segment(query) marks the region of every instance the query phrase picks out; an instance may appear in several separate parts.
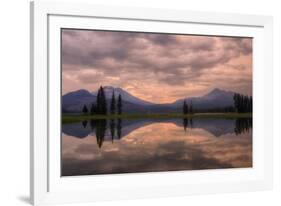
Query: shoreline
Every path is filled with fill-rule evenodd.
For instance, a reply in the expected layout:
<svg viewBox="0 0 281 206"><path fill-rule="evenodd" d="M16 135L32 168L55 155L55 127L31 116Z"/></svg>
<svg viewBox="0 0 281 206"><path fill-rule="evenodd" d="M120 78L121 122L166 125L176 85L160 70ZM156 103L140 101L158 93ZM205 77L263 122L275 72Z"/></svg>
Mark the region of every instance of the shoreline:
<svg viewBox="0 0 281 206"><path fill-rule="evenodd" d="M78 115L70 114L62 114L61 118L62 120L62 124L73 123L87 120L96 119L96 120L103 119L159 119L180 118L185 118L189 119L196 118L223 118L227 119L244 118L252 118L252 113L199 113L189 114L174 113L170 114L125 114L117 115L119 114L111 115L113 114L105 115L92 115L76 114Z"/></svg>

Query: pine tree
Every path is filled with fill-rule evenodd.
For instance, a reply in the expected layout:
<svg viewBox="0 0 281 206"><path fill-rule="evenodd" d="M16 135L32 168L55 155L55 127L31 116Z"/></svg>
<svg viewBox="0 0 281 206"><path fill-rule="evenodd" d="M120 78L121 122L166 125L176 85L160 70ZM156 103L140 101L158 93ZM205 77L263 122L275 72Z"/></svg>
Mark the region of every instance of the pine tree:
<svg viewBox="0 0 281 206"><path fill-rule="evenodd" d="M246 94L246 96L241 94L235 93L233 97L234 103L235 108L236 112L243 113L248 112L252 112L252 96L248 96Z"/></svg>
<svg viewBox="0 0 281 206"><path fill-rule="evenodd" d="M189 107L189 113L192 114L193 113L193 109L192 100Z"/></svg>
<svg viewBox="0 0 281 206"><path fill-rule="evenodd" d="M252 97L251 95L248 99L248 111L246 111L251 113L252 111Z"/></svg>
<svg viewBox="0 0 281 206"><path fill-rule="evenodd" d="M103 88L102 85L98 91L97 98L96 102L97 100L96 113L99 114L106 115L107 113L107 105L105 93Z"/></svg>
<svg viewBox="0 0 281 206"><path fill-rule="evenodd" d="M110 110L111 114L115 114L115 94L113 89L113 91L111 101Z"/></svg>
<svg viewBox="0 0 281 206"><path fill-rule="evenodd" d="M101 101L101 91L99 88L96 101L97 103L97 114L102 114Z"/></svg>
<svg viewBox="0 0 281 206"><path fill-rule="evenodd" d="M95 104L93 103L91 106L90 113L93 115L97 113L97 109Z"/></svg>
<svg viewBox="0 0 281 206"><path fill-rule="evenodd" d="M183 114L187 114L188 112L188 105L187 105L185 100L184 99L183 106Z"/></svg>
<svg viewBox="0 0 281 206"><path fill-rule="evenodd" d="M121 93L120 95L119 93L117 106L118 110L118 114L122 114L122 100Z"/></svg>
<svg viewBox="0 0 281 206"><path fill-rule="evenodd" d="M88 109L86 105L84 105L82 111L85 115L86 114L88 113Z"/></svg>
<svg viewBox="0 0 281 206"><path fill-rule="evenodd" d="M103 88L101 85L100 90L100 98L101 110L101 114L106 115L107 113L107 105L105 93Z"/></svg>

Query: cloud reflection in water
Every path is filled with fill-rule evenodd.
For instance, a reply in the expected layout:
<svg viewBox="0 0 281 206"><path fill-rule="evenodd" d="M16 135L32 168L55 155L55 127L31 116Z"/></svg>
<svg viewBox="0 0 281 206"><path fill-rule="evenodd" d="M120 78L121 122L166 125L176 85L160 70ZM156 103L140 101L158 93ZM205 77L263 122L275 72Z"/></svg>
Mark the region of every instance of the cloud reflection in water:
<svg viewBox="0 0 281 206"><path fill-rule="evenodd" d="M210 120L207 128L205 120L194 121L193 128L187 127L185 131L178 120L157 122L147 120L141 123L139 121L129 125L124 121L122 131L119 129L123 134L120 138L116 138L118 131L111 127L112 121L105 125L100 125L96 124L96 127L106 127L103 135L101 144L97 139L97 133L93 132L98 128L93 127L91 128L89 123L84 127L85 123L81 124L80 129L88 130L88 134L81 137L71 136L68 127L66 133L62 134L62 176L77 175L108 174L117 173L148 172L164 171L187 170L252 167L252 133L250 128L246 132L235 133L235 120L224 120L229 122L225 122L225 132L211 129L217 122L214 120ZM78 123L71 125L76 128L77 133ZM115 137L111 138L113 132ZM213 135L220 134L220 136Z"/></svg>

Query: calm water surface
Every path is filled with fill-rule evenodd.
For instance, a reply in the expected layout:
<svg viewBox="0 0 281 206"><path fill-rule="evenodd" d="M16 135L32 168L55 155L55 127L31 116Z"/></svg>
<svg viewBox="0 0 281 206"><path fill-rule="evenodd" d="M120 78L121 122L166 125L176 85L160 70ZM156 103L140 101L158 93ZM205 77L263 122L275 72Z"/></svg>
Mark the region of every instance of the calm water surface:
<svg viewBox="0 0 281 206"><path fill-rule="evenodd" d="M252 167L252 119L208 119L178 119L152 120L148 119L134 120L126 120L122 119L110 120L94 120L62 125L62 176L77 175L111 174L116 173L149 172L162 171L189 170L231 168L235 168Z"/></svg>

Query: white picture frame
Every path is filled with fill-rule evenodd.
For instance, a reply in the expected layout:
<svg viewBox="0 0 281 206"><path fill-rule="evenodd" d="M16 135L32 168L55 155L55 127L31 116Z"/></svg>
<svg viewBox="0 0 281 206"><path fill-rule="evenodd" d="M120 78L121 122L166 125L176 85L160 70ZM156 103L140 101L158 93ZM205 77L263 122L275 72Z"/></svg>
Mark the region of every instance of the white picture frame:
<svg viewBox="0 0 281 206"><path fill-rule="evenodd" d="M168 10L144 8L114 7L88 4L39 1L33 1L31 5L31 156L31 200L34 205L53 203L66 203L141 198L185 195L194 194L206 194L222 192L238 192L271 189L273 184L273 103L273 86L272 81L273 77L272 44L272 17L248 15ZM59 67L60 61L60 37L58 33L62 27L81 28L93 28L130 31L143 31L174 32L234 36L247 36L254 37L254 44L253 95L254 101L253 154L254 168L246 169L210 170L200 171L149 173L96 176L73 177L65 178L60 176L60 129L60 71Z"/></svg>

